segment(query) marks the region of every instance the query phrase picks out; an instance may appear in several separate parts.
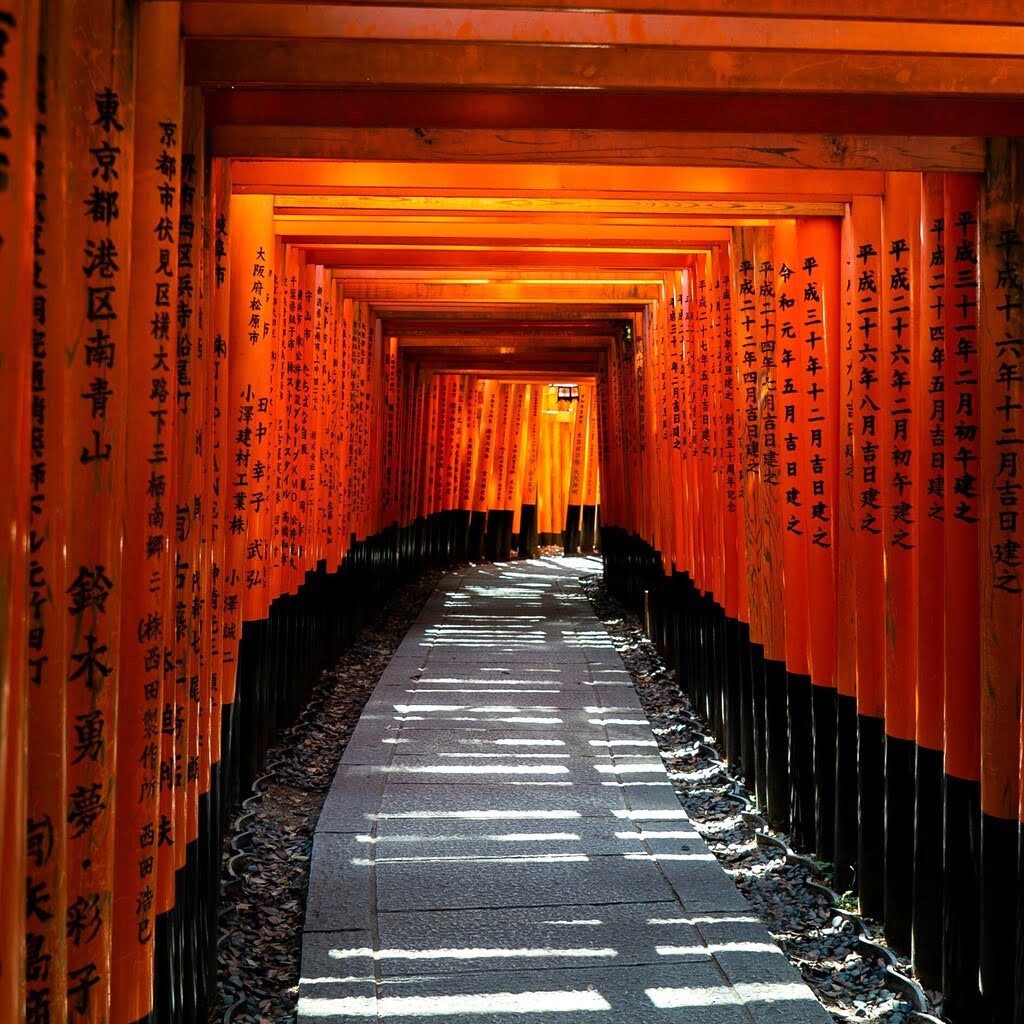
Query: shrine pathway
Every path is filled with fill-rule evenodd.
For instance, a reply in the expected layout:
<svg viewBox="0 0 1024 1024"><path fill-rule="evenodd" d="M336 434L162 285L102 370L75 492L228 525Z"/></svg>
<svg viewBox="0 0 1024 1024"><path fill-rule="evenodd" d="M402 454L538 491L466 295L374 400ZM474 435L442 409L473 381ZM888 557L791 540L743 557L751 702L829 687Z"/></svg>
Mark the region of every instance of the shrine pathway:
<svg viewBox="0 0 1024 1024"><path fill-rule="evenodd" d="M579 558L493 564L448 575L430 598L379 682L345 751L317 827L303 944L300 1022L422 1019L455 1024L827 1024L831 1021L695 831L672 788L628 673L577 583L581 573L600 571L599 560Z"/></svg>

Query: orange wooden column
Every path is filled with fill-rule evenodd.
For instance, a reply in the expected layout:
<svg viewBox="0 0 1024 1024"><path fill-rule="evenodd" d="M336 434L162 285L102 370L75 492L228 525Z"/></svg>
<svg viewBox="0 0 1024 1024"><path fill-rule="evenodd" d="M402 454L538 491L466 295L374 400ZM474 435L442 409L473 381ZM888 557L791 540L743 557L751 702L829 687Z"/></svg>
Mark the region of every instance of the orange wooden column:
<svg viewBox="0 0 1024 1024"><path fill-rule="evenodd" d="M797 242L803 279L800 327L801 349L800 368L805 416L804 489L807 502L806 539L808 606L810 610L808 649L814 753L815 849L825 860L833 860L835 820L837 583L835 553L836 491L840 457L837 429L838 377L841 289L841 223L833 218L802 218L797 221Z"/></svg>
<svg viewBox="0 0 1024 1024"><path fill-rule="evenodd" d="M678 271L666 275L666 293L664 305L665 331L664 361L666 370L665 393L666 446L665 457L668 461L673 499L668 510L672 518L672 568L675 573L683 573L687 567L684 546L685 490L683 476L683 415L682 362L683 358L682 323L681 276ZM589 491L589 479L585 488Z"/></svg>
<svg viewBox="0 0 1024 1024"><path fill-rule="evenodd" d="M323 282L325 319L325 351L323 364L322 391L323 409L320 435L322 507L325 525L324 538L325 571L333 573L337 565L340 539L338 497L339 483L338 467L340 455L340 416L339 412L341 381L338 345L338 307L336 286L326 271ZM396 386L401 387L401 375L399 374ZM402 410L399 404L398 414L400 422Z"/></svg>
<svg viewBox="0 0 1024 1024"><path fill-rule="evenodd" d="M267 617L273 552L273 508L276 465L272 451L276 428L270 369L271 355L277 342L273 334L276 283L272 198L258 195L232 195L230 202L230 303L228 436L230 455L226 488L231 516L226 555L229 573L238 572L242 629L238 653L246 653L246 661L238 667L239 734L236 746L240 778L252 777L258 765L261 741L260 727L265 686L259 660L262 626L255 625Z"/></svg>
<svg viewBox="0 0 1024 1024"><path fill-rule="evenodd" d="M920 317L918 283L921 266L921 205L920 176L912 173L887 174L883 216L882 261L884 286L880 291L884 319L879 356L883 400L881 419L885 562L886 666L885 716L886 728L886 833L885 924L887 940L902 951L910 949L914 859L906 854L913 849L916 707L918 664L918 526L925 506L923 481L915 474L916 425L921 414L918 384L921 368L916 334Z"/></svg>
<svg viewBox="0 0 1024 1024"><path fill-rule="evenodd" d="M880 349L885 318L882 301L883 289L881 203L876 197L856 197L851 206L853 317L853 483L857 525L855 556L856 580L856 658L857 670L859 831L857 891L862 912L879 919L884 911L884 816L885 612L883 526L883 453L885 449L882 415L883 370Z"/></svg>
<svg viewBox="0 0 1024 1024"><path fill-rule="evenodd" d="M499 396L499 386L495 380L485 380L484 385L478 446L479 455L477 459L474 492L473 513L477 523L477 533L480 538L475 551L471 551L471 557L480 557L482 553L484 526L488 502L488 481L492 462Z"/></svg>
<svg viewBox="0 0 1024 1024"><path fill-rule="evenodd" d="M837 400L835 404L839 461L835 509L835 553L837 578L836 671L837 711L836 795L834 881L840 891L852 890L856 876L858 836L857 679L857 552L859 521L855 457L857 416L855 400L857 386L855 313L858 296L857 266L851 217L847 214L842 221L842 332L834 348L836 361L839 367Z"/></svg>
<svg viewBox="0 0 1024 1024"><path fill-rule="evenodd" d="M269 357L273 340L271 330L274 281L272 206L271 197L235 194L231 198L231 338L228 343L231 361L231 400L229 410L229 427L234 437L233 475L229 487L238 521L229 560L242 571L242 621L254 621L265 617L272 521L271 496L268 492L268 436L273 428L271 398L269 392Z"/></svg>
<svg viewBox="0 0 1024 1024"><path fill-rule="evenodd" d="M399 500L399 457L401 441L399 437L399 386L398 341L397 337L387 337L385 350L386 412L384 447L385 469L384 491L385 527L399 526L398 504Z"/></svg>
<svg viewBox="0 0 1024 1024"><path fill-rule="evenodd" d="M569 480L567 495L567 513L564 528L564 541L567 553L576 554L579 549L581 514L589 416L589 394L585 387L581 385L574 410L574 415L571 423Z"/></svg>
<svg viewBox="0 0 1024 1024"><path fill-rule="evenodd" d="M132 201L134 7L125 2L73 11L67 101L70 107L68 225L64 251L68 260L67 305L72 330L66 336L67 381L65 445L71 456L67 508L90 511L69 520L65 588L68 650L67 909L67 998L72 1019L106 1020L115 981L111 974L111 937L114 926L115 757L122 576L121 536L125 480L128 328Z"/></svg>
<svg viewBox="0 0 1024 1024"><path fill-rule="evenodd" d="M930 986L941 986L942 940L942 906L934 895L942 887L942 858L935 853L941 849L944 724L944 645L935 642L935 624L944 621L944 523L947 499L945 483L947 390L946 307L946 262L949 251L949 229L945 218L944 175L924 174L920 176L921 200L921 261L917 282L919 314L915 334L918 368L913 401L917 407L912 473L918 490L918 588L915 801L912 949L915 971Z"/></svg>
<svg viewBox="0 0 1024 1024"><path fill-rule="evenodd" d="M209 753L211 784L211 862L219 851L231 775L231 715L234 696L233 664L227 662L226 653L228 642L225 636L228 620L225 608L226 482L228 439L227 387L228 373L225 314L229 315L226 275L225 216L226 161L215 159L210 162L210 172L205 197L202 268L202 285L206 298L204 314L207 318L208 355L205 382L207 417L205 430L207 455L206 478L205 535L208 545L208 622L211 704L210 746Z"/></svg>
<svg viewBox="0 0 1024 1024"><path fill-rule="evenodd" d="M209 287L212 295L211 330L213 348L214 390L211 400L215 412L216 436L214 447L214 472L211 514L215 524L214 545L214 567L215 587L211 607L213 618L212 628L219 639L218 657L222 714L227 722L224 729L225 772L234 772L234 758L236 673L238 646L241 630L241 612L242 576L240 564L229 559L229 551L241 516L228 494L229 482L234 479L235 440L236 432L230 421L231 364L229 349L231 330L231 268L229 250L231 190L229 160L215 157L211 165L210 188L212 252L209 262Z"/></svg>
<svg viewBox="0 0 1024 1024"><path fill-rule="evenodd" d="M743 519L737 522L738 540L745 552L745 577L738 583L741 612L746 607L750 644L751 664L750 720L752 763L746 770L754 785L758 803L763 809L767 806L764 690L765 684L765 623L760 508L760 428L758 412L761 356L756 331L758 320L753 228L734 228L731 250L732 276L732 305L736 351L735 364L737 387L738 479L739 503Z"/></svg>
<svg viewBox="0 0 1024 1024"><path fill-rule="evenodd" d="M1015 908L1006 893L1016 891L1016 854L1019 787L1022 592L1024 588L1022 548L1021 495L1024 482L1024 302L1024 154L1017 140L993 139L988 142L986 176L982 192L979 236L980 262L979 332L980 430L980 548L981 768L982 831L980 984L986 1012L994 1019L1011 1019L1013 999Z"/></svg>
<svg viewBox="0 0 1024 1024"><path fill-rule="evenodd" d="M350 546L351 522L350 479L353 436L350 407L353 381L351 335L351 299L345 298L339 284L336 301L338 338L337 342L339 383L337 389L338 427L340 440L337 464L338 547L335 567L339 566Z"/></svg>
<svg viewBox="0 0 1024 1024"><path fill-rule="evenodd" d="M530 394L529 417L527 427L526 452L526 464L523 488L523 504L529 508L529 536L524 554L532 555L538 534L538 474L540 451L540 437L543 399L543 387L537 383L529 385Z"/></svg>
<svg viewBox="0 0 1024 1024"><path fill-rule="evenodd" d="M508 437L509 453L502 510L506 513L509 538L518 535L518 510L520 506L519 489L523 464L523 442L524 416L526 400L526 384L515 384L513 390L512 405Z"/></svg>
<svg viewBox="0 0 1024 1024"><path fill-rule="evenodd" d="M62 591L66 568L63 540L67 526L67 478L71 461L63 440L63 410L67 396L65 351L61 342L68 329L68 306L59 299L67 290L69 267L64 246L68 228L69 112L67 106L55 99L67 93L69 10L50 6L43 13L40 42L46 73L40 80L35 189L35 269L32 282L32 339L22 338L31 359L31 407L26 474L29 519L27 639L25 661L28 716L28 799L25 814L27 866L25 888L12 884L6 888L19 896L27 892L33 911L5 934L4 941L14 941L25 928L25 1019L48 1013L53 1024L67 1022L67 893L66 882L67 846L68 702L67 623ZM6 1013L16 985L0 980L0 1013ZM0 979L18 980L6 951L0 954ZM20 821L9 832L2 816L4 841L16 854ZM8 930L7 904L0 896L0 920ZM16 417L14 397L4 392L5 408ZM8 457L8 472L20 463ZM10 281L10 269L4 264L4 281ZM6 759L1 757L0 771L7 772ZM8 353L2 355L6 374ZM17 331L5 335L17 341ZM12 654L17 647L4 643Z"/></svg>
<svg viewBox="0 0 1024 1024"><path fill-rule="evenodd" d="M765 655L765 691L768 817L779 826L788 823L790 815L788 740L784 566L784 485L782 476L783 414L779 391L781 347L778 342L778 290L780 265L774 249L774 231L768 227L754 230L754 259L757 287L755 335L759 345L759 452L758 467L760 487L757 518L760 559L763 563L760 576Z"/></svg>
<svg viewBox="0 0 1024 1024"><path fill-rule="evenodd" d="M980 180L974 176L946 175L944 193L946 268L945 296L946 394L945 512L943 525L945 578L943 626L944 692L943 918L958 924L943 934L942 988L948 1012L969 1018L982 1012L978 990L980 801L980 632L962 624L979 622L980 409L978 349L978 227Z"/></svg>
<svg viewBox="0 0 1024 1024"><path fill-rule="evenodd" d="M183 114L179 193L177 338L175 367L177 411L180 423L176 529L178 533L176 583L176 596L184 601L186 656L178 671L178 686L186 701L189 741L182 768L187 806L185 833L188 841L186 887L195 908L194 920L185 942L184 969L193 976L185 991L197 1010L206 1004L209 973L206 958L210 946L209 919L199 868L200 858L207 854L210 780L211 664L208 612L211 586L207 526L209 448L206 376L210 352L208 331L209 319L203 279L205 202L205 133L202 91L194 86L186 90ZM186 476L185 459L190 463Z"/></svg>
<svg viewBox="0 0 1024 1024"><path fill-rule="evenodd" d="M175 689L168 691L163 669L175 646L176 619L166 614L176 577L174 560L181 531L176 522L175 447L181 432L176 424L179 222L182 122L180 4L166 1L147 5L139 14L139 44L149 56L138 68L131 246L132 269L125 362L128 377L127 415L132 427L126 457L123 608L121 622L119 712L116 737L118 758L116 873L113 944L111 1020L131 1024L150 1013L154 1004L154 953L158 914L169 910L174 901L173 872L159 870L159 843L176 837L161 827L161 791L166 793L165 808L174 806L172 746L161 752L161 735L177 721ZM162 964L161 997L171 972ZM170 708L170 726L164 730L165 712Z"/></svg>
<svg viewBox="0 0 1024 1024"><path fill-rule="evenodd" d="M24 0L5 0L0 5L0 81L5 85L0 110L0 166L5 179L0 190L0 268L2 272L4 329L0 347L0 395L10 427L10 454L0 472L0 509L4 514L4 538L0 548L0 671L0 826L4 831L0 862L5 882L0 891L0 1015L18 1021L25 1012L26 909L21 881L26 877L26 756L28 692L26 688L26 573L30 536L29 417L32 343L33 254L32 235L36 189L36 87L40 4ZM29 888L28 928L44 923L31 902L33 890Z"/></svg>
<svg viewBox="0 0 1024 1024"><path fill-rule="evenodd" d="M783 220L774 227L775 290L778 378L778 452L783 525L782 558L788 714L791 828L795 839L802 848L814 847L813 750L810 671L809 665L808 550L809 517L812 500L808 460L810 452L804 370L808 312L817 308L816 259L809 258L805 248L798 250L796 222Z"/></svg>
<svg viewBox="0 0 1024 1024"><path fill-rule="evenodd" d="M736 646L745 651L749 636L740 624L746 624L745 609L741 609L741 588L745 590L745 546L742 541L742 497L739 478L740 458L738 422L737 379L738 364L732 307L732 289L728 246L716 246L713 250L716 261L722 342L722 432L721 436L723 476L722 485L724 553L726 564L724 607L727 618L738 623ZM742 676L742 671L735 665L735 670Z"/></svg>

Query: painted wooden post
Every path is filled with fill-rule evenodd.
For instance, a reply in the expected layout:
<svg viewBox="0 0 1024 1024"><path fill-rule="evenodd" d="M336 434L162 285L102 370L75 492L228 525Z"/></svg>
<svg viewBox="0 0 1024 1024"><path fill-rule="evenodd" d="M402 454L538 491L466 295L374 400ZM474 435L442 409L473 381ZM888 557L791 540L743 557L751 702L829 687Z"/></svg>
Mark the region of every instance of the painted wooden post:
<svg viewBox="0 0 1024 1024"><path fill-rule="evenodd" d="M880 349L885 316L882 300L883 289L881 203L876 197L855 197L851 207L853 304L853 483L857 525L855 553L856 583L856 654L857 674L859 826L857 891L862 912L879 919L884 912L884 809L885 619L883 527L884 439L882 424L883 369Z"/></svg>
<svg viewBox="0 0 1024 1024"><path fill-rule="evenodd" d="M71 459L64 444L63 413L66 397L64 337L69 325L66 292L69 268L66 258L69 108L59 100L67 90L69 13L64 5L41 4L40 59L34 187L34 266L32 271L30 335L22 334L17 306L4 338L23 346L31 370L21 380L2 343L0 378L24 388L30 404L24 463L12 452L4 472L22 471L21 490L14 479L0 482L6 498L27 494L27 606L22 624L2 623L0 628L25 628L24 699L27 706L27 801L22 824L8 817L9 806L0 807L6 844L16 856L20 845L26 856L25 886L6 886L17 902L12 907L0 896L0 920L5 930L0 961L0 1014L14 1013L12 1020L48 1019L54 1024L67 1021L66 983L67 729L67 644L63 584L65 574L66 488ZM14 286L13 303L24 301L25 269L6 265L4 252L18 257L18 247L0 239L2 278ZM24 936L24 1003L14 1012L10 1001L21 993L9 949ZM17 439L18 397L3 390L4 407L12 417L11 438ZM0 188L0 237L8 228L5 190ZM9 783L17 779L0 752L0 769ZM14 187L19 189L24 167L15 164ZM26 916L21 893L27 894L33 911ZM0 35L11 30L0 13ZM13 26L18 31L31 31L30 21ZM13 658L18 644L3 643ZM8 680L6 665L0 672Z"/></svg>
<svg viewBox="0 0 1024 1024"><path fill-rule="evenodd" d="M1024 472L1024 335L1024 213L1024 157L1019 140L989 139L979 227L980 282L978 351L980 390L980 547L981 765L981 919L980 982L986 1012L992 1020L1012 1020L1017 874L1016 862L1019 780L1022 592L1024 588L1022 548L1021 495Z"/></svg>
<svg viewBox="0 0 1024 1024"><path fill-rule="evenodd" d="M943 662L944 666L943 951L942 987L949 1012L970 1019L982 1013L978 986L980 851L980 630L962 625L979 621L980 409L978 349L978 230L980 178L963 175L947 175L945 181L944 211L946 235L946 411L947 433L945 470Z"/></svg>
<svg viewBox="0 0 1024 1024"><path fill-rule="evenodd" d="M128 337L123 357L128 379L127 416L132 426L125 464L124 549L125 566L121 628L116 809L118 837L113 864L119 884L115 893L111 1006L112 1020L129 1024L145 1017L153 1009L157 920L174 905L173 873L158 870L160 837L164 847L175 837L162 828L161 805L173 806L171 747L161 752L161 734L174 730L175 689L168 691L163 669L175 643L175 619L166 617L167 603L174 589L176 540L174 454L178 436L175 382L182 126L180 6L176 1L148 4L139 11L139 43L150 57L137 66L135 158L134 177L118 179L133 190L131 244L132 272L127 313ZM161 994L171 966L161 962ZM160 957L167 957L167 945L161 941Z"/></svg>
<svg viewBox="0 0 1024 1024"><path fill-rule="evenodd" d="M918 590L915 800L912 954L916 973L935 988L941 984L942 943L941 904L934 895L942 885L942 791L944 724L944 646L935 642L935 624L944 619L944 524L947 500L944 469L946 457L946 417L948 404L945 294L949 233L944 210L944 182L941 174L921 175L921 253L917 281L919 317L915 333L918 367L913 399L917 412L913 459L918 501Z"/></svg>

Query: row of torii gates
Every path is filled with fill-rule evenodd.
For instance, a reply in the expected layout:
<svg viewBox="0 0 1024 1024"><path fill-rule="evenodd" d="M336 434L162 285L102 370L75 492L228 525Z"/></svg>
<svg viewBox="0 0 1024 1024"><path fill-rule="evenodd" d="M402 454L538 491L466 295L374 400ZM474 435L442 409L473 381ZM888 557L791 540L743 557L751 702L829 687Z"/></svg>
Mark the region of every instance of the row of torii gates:
<svg viewBox="0 0 1024 1024"><path fill-rule="evenodd" d="M773 819L835 869L960 1022L1021 1020L1019 909L1024 432L1023 17L1010 0L975 6L909 0L896 12L878 0L698 0L651 9L635 0L608 0L600 13L548 1L347 4L194 0L0 0L0 400L9 422L0 491L6 525L0 550L0 1019L15 1021L198 1021L212 997L220 850L228 812L256 776L274 729L296 716L308 687L393 583L425 563L530 550L539 541L600 542L611 583L649 611L657 640L679 658L696 644L706 670L689 684Z"/></svg>

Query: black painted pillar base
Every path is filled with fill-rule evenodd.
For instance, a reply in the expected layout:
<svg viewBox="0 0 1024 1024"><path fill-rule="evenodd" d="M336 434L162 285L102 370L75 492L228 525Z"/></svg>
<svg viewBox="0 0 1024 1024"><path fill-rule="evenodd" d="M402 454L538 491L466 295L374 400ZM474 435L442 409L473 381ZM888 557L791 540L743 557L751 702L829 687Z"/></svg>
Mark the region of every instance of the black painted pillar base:
<svg viewBox="0 0 1024 1024"><path fill-rule="evenodd" d="M739 686L740 687L739 706L740 751L739 764L742 776L749 787L753 788L755 783L754 699L751 660L751 648L749 623L740 621L737 625L737 634Z"/></svg>
<svg viewBox="0 0 1024 1024"><path fill-rule="evenodd" d="M912 956L914 971L927 988L940 989L942 977L942 902L935 897L942 889L943 751L916 746L916 774L912 940Z"/></svg>
<svg viewBox="0 0 1024 1024"><path fill-rule="evenodd" d="M765 708L767 816L770 823L776 829L785 830L789 827L790 813L788 676L784 662L765 658Z"/></svg>
<svg viewBox="0 0 1024 1024"><path fill-rule="evenodd" d="M834 888L841 894L854 889L857 875L858 835L858 781L857 714L856 697L837 694L836 760L835 767L835 823L833 861L835 865Z"/></svg>
<svg viewBox="0 0 1024 1024"><path fill-rule="evenodd" d="M473 561L481 561L484 556L484 541L486 529L486 512L472 511L470 521L468 543L468 558Z"/></svg>
<svg viewBox="0 0 1024 1024"><path fill-rule="evenodd" d="M156 1024L177 1024L182 1018L182 1003L179 987L180 971L179 966L180 958L177 946L177 907L173 907L167 911L156 916L154 940L154 1006L153 1017Z"/></svg>
<svg viewBox="0 0 1024 1024"><path fill-rule="evenodd" d="M983 1008L979 984L981 819L979 782L944 775L943 841L942 930L944 938L942 974L943 1008L946 1015L958 1024L982 1021Z"/></svg>
<svg viewBox="0 0 1024 1024"><path fill-rule="evenodd" d="M564 531L564 554L569 555L575 554L579 551L581 535L581 505L568 503Z"/></svg>
<svg viewBox="0 0 1024 1024"><path fill-rule="evenodd" d="M833 862L835 846L835 801L837 726L837 691L832 687L812 685L811 689L814 762L815 840L814 847L820 860Z"/></svg>
<svg viewBox="0 0 1024 1024"><path fill-rule="evenodd" d="M858 794L859 816L858 867L857 889L861 913L868 917L880 920L884 917L885 902L885 736L883 719L858 714Z"/></svg>
<svg viewBox="0 0 1024 1024"><path fill-rule="evenodd" d="M533 556L536 546L536 538L537 510L535 504L525 504L521 507L518 552L521 557L528 558Z"/></svg>
<svg viewBox="0 0 1024 1024"><path fill-rule="evenodd" d="M501 525L500 521L501 513L497 510L491 509L487 512L484 538L484 557L489 561L495 561L499 559Z"/></svg>
<svg viewBox="0 0 1024 1024"><path fill-rule="evenodd" d="M741 641L740 622L734 618L723 617L724 630L725 670L725 717L726 721L725 740L725 751L727 759L731 766L738 767L742 761L742 722L743 712L742 673L741 666L743 651Z"/></svg>
<svg viewBox="0 0 1024 1024"><path fill-rule="evenodd" d="M592 554L595 546L595 531L596 507L592 505L582 505L580 549L581 554Z"/></svg>
<svg viewBox="0 0 1024 1024"><path fill-rule="evenodd" d="M813 731L812 686L809 675L787 673L789 730L790 798L790 813L792 837L795 845L805 851L813 850L816 838L815 813L814 743Z"/></svg>
<svg viewBox="0 0 1024 1024"><path fill-rule="evenodd" d="M766 662L763 644L751 641L751 660L753 732L755 748L755 764L754 768L756 797L759 808L766 813L768 801L767 792L767 738L766 715Z"/></svg>
<svg viewBox="0 0 1024 1024"><path fill-rule="evenodd" d="M999 818L982 813L981 819L980 926L979 971L985 1024L1002 1024L1013 1020L1015 997L1014 971L1016 964L1016 946L1018 891L1018 822Z"/></svg>
<svg viewBox="0 0 1024 1024"><path fill-rule="evenodd" d="M457 561L464 561L468 560L471 512L467 510L456 510L453 514L454 546L452 557Z"/></svg>
<svg viewBox="0 0 1024 1024"><path fill-rule="evenodd" d="M884 918L886 941L896 950L905 954L910 953L911 945L914 879L915 763L916 744L910 740L900 739L887 734L885 740L886 748L885 771L885 872Z"/></svg>

